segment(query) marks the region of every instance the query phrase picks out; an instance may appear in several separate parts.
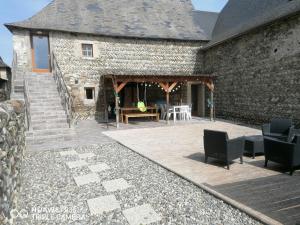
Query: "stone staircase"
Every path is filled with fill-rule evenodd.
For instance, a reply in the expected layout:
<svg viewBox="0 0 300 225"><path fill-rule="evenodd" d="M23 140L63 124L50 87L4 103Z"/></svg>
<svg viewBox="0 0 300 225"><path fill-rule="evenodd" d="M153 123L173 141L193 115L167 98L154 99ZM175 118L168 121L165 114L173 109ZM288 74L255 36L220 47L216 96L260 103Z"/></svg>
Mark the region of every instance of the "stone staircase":
<svg viewBox="0 0 300 225"><path fill-rule="evenodd" d="M74 137L74 130L70 128L67 122L67 118L64 110L61 104L61 100L59 94L57 90L56 84L51 74L37 74L31 73L27 78L29 97L31 118L31 129L26 134L26 140L27 146L32 148L41 146L45 147L49 146L51 150L51 146L63 141L71 141Z"/></svg>
<svg viewBox="0 0 300 225"><path fill-rule="evenodd" d="M17 99L21 100L24 99L24 80L23 76L24 72L20 70L16 69L15 74L16 72L15 77L16 77L14 81L13 79L12 85L13 87L13 91L11 95L11 99Z"/></svg>

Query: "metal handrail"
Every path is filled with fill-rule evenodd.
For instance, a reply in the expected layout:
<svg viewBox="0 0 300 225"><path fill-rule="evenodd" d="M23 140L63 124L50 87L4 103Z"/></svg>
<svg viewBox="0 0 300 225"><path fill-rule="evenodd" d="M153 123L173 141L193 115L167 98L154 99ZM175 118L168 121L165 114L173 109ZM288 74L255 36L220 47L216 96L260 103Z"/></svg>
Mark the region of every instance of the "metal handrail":
<svg viewBox="0 0 300 225"><path fill-rule="evenodd" d="M26 105L25 109L26 115L27 130L30 130L31 128L31 121L30 104L30 100L28 86L27 79L24 79L24 93L25 107Z"/></svg>
<svg viewBox="0 0 300 225"><path fill-rule="evenodd" d="M31 129L31 120L30 105L30 101L28 85L27 80L23 72L23 78L24 94L25 112L25 117L26 129L29 130ZM18 59L17 54L14 50L13 54L12 71L12 78L11 92L14 92L14 85L13 85L16 79L17 73Z"/></svg>
<svg viewBox="0 0 300 225"><path fill-rule="evenodd" d="M14 50L13 53L13 57L12 66L11 73L12 71L11 84L12 84L11 87L11 93L14 93L14 87L13 83L14 83L16 77L17 65L17 54Z"/></svg>
<svg viewBox="0 0 300 225"><path fill-rule="evenodd" d="M73 101L63 77L61 70L59 66L56 58L53 52L52 51L51 57L52 55L52 61L51 59L52 65L52 71L55 82L56 82L58 91L61 99L61 103L66 113L67 117L67 121L69 125L69 127L72 127L73 123L73 114L72 109Z"/></svg>

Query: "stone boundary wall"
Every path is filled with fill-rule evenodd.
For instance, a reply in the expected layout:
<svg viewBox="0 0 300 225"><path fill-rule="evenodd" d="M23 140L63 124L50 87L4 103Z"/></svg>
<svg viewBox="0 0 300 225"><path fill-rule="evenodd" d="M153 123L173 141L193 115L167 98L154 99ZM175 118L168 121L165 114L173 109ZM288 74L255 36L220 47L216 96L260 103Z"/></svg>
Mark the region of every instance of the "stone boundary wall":
<svg viewBox="0 0 300 225"><path fill-rule="evenodd" d="M259 124L268 121L272 118L277 117L284 117L291 118L300 125L300 15L279 21L269 26L257 29L240 37L206 50L204 57L205 71L212 72L217 76L215 96L216 113L217 117L236 120L250 123Z"/></svg>
<svg viewBox="0 0 300 225"><path fill-rule="evenodd" d="M21 175L21 167L24 149L25 149L25 116L24 105L22 101L12 100L0 104L0 224L12 224L11 211L16 207L18 195L20 191Z"/></svg>

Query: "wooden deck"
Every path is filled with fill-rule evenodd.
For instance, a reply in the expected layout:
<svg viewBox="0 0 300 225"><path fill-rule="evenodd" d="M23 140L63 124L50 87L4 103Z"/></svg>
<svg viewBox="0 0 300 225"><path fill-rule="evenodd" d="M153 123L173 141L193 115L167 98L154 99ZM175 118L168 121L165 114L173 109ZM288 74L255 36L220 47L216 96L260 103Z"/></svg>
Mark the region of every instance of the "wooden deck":
<svg viewBox="0 0 300 225"><path fill-rule="evenodd" d="M204 164L203 135L203 129L210 129L227 131L230 138L262 134L259 130L224 122L216 122L202 121L194 124L190 124L183 126L175 126L137 129L103 132L107 135L140 154L150 159L193 182L201 186L205 186L235 201L243 206L248 207L259 214L262 213L268 219L278 221L278 224L291 224L295 225L298 220L300 223L300 170L296 171L293 177L281 172L285 170L272 162L267 170L264 166L264 156L259 156L254 159L250 157L244 157L244 164L239 164L237 161L232 164L229 171L225 169L225 164L210 159L208 164Z"/></svg>
<svg viewBox="0 0 300 225"><path fill-rule="evenodd" d="M262 178L254 179L222 185L210 186L213 189L247 206L265 214L274 219L288 225L295 225L297 221L300 222L300 181L299 176L295 176L291 177L287 175L276 175Z"/></svg>

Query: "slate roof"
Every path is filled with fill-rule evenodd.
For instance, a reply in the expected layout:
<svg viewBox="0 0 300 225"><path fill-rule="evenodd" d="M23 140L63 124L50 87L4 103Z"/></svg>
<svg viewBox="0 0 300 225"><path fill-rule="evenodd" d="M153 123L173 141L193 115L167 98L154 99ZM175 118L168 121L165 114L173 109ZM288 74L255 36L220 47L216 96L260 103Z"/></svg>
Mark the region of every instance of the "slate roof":
<svg viewBox="0 0 300 225"><path fill-rule="evenodd" d="M193 13L193 18L195 23L199 25L204 31L204 32L208 37L211 41L212 35L212 33L215 26L216 22L218 18L219 13L213 12L201 11L195 10Z"/></svg>
<svg viewBox="0 0 300 225"><path fill-rule="evenodd" d="M54 0L40 12L25 21L7 24L5 25L11 30L14 28L22 28L44 30L53 30L100 35L113 36L147 38L173 39L186 40L209 40L208 35L206 35L203 29L196 24L193 15L193 8L191 0Z"/></svg>
<svg viewBox="0 0 300 225"><path fill-rule="evenodd" d="M229 39L243 34L257 27L265 25L274 21L300 12L300 0L229 0L229 1L220 14L217 21L212 35L212 39L205 48L208 48L223 42Z"/></svg>
<svg viewBox="0 0 300 225"><path fill-rule="evenodd" d="M3 60L0 56L0 68L10 68Z"/></svg>

